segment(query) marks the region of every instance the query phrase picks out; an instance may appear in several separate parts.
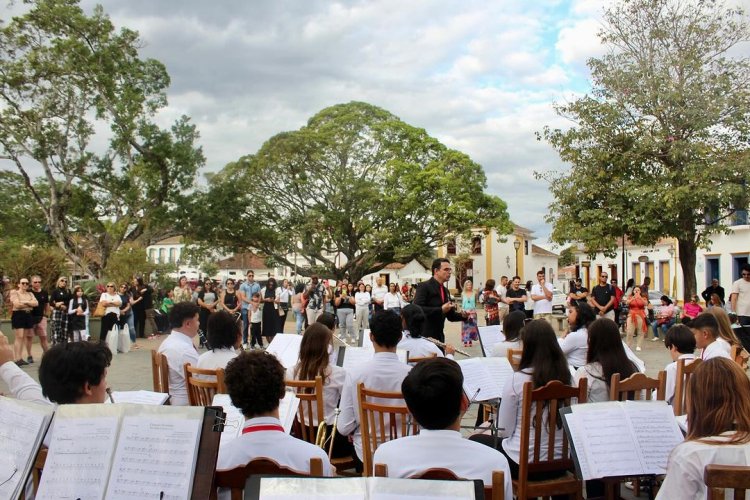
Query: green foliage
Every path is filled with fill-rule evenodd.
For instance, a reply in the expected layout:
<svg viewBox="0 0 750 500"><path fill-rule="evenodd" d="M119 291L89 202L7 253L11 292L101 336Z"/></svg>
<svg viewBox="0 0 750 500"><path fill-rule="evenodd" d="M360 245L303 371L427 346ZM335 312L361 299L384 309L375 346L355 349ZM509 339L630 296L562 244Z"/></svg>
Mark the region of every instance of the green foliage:
<svg viewBox="0 0 750 500"><path fill-rule="evenodd" d="M165 105L169 77L163 65L155 60L138 58L138 50L142 43L135 32L126 28L117 31L100 6L95 7L91 16L86 15L75 0L29 0L30 10L0 28L0 156L10 161L21 177L13 181L22 186L26 197L33 201L35 220L41 219L47 227L50 236L72 261L94 274L107 266L110 255L126 243L156 238L171 228L171 212L183 202L187 191L192 189L196 171L204 162L201 150L193 145L199 135L187 117L182 117L167 131L153 124L154 114ZM74 234L83 237L90 258L85 260L74 239ZM100 154L101 147L91 147L109 140L108 147ZM40 168L42 173L40 179L32 179ZM101 134L103 124L109 131Z"/></svg>
<svg viewBox="0 0 750 500"><path fill-rule="evenodd" d="M617 238L625 235L637 244L652 245L663 237L675 237L678 241L686 294L695 293L695 248L708 245L712 233L727 229L723 220L737 208L747 208L750 177L749 137L750 99L750 64L746 58L731 58L730 49L750 36L746 16L739 10L722 8L715 1L677 2L666 0L624 0L605 11L605 24L600 36L610 51L603 57L589 61L593 82L591 94L555 108L559 115L569 118L574 124L567 130L546 128L539 136L550 143L572 168L567 171L536 175L549 181L554 198L548 219L553 225L552 239L557 242L581 241L589 253L614 253Z"/></svg>
<svg viewBox="0 0 750 500"><path fill-rule="evenodd" d="M113 253L109 259L103 273L107 280L113 281L117 283L130 283L134 276L148 276L157 269L157 265L148 261L145 248L131 244L126 244Z"/></svg>
<svg viewBox="0 0 750 500"><path fill-rule="evenodd" d="M29 277L37 273L42 279L42 287L47 290L52 289L56 282L58 277L68 275L65 256L58 248L51 246L24 246L16 241L9 240L0 242L0 276L4 274L9 277L12 283L16 283L22 277Z"/></svg>
<svg viewBox="0 0 750 500"><path fill-rule="evenodd" d="M486 179L481 167L464 154L447 148L422 130L408 125L387 111L365 103L352 102L326 108L314 116L298 131L280 133L268 140L255 155L244 156L210 178L210 190L195 198L185 214L191 239L233 250L250 249L272 257L275 261L293 267L291 256L295 253L312 264L299 270L300 274L315 272L338 279L348 273L354 280L390 262L407 262L413 258L429 256L436 245L449 233L464 233L478 225L496 228L501 235L512 231L504 201L484 193ZM227 217L226 207L236 208L231 217Z"/></svg>
<svg viewBox="0 0 750 500"><path fill-rule="evenodd" d="M574 252L574 246L569 246L561 251L559 255L558 266L560 268L576 264L576 258Z"/></svg>
<svg viewBox="0 0 750 500"><path fill-rule="evenodd" d="M13 240L21 243L49 245L52 241L47 231L43 213L39 210L30 194L25 188L23 177L19 174L13 172L0 170L0 215L0 234L4 240Z"/></svg>

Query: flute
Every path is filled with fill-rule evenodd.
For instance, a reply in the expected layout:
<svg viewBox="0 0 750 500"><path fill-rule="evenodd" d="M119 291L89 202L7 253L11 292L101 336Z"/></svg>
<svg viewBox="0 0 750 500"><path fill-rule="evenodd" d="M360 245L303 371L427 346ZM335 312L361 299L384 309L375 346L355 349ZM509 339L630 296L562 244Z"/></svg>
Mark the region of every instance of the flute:
<svg viewBox="0 0 750 500"><path fill-rule="evenodd" d="M429 337L423 337L427 340L440 347L445 348L446 344L433 338ZM456 353L461 354L467 357L471 357L471 354L468 353L457 348L454 348Z"/></svg>

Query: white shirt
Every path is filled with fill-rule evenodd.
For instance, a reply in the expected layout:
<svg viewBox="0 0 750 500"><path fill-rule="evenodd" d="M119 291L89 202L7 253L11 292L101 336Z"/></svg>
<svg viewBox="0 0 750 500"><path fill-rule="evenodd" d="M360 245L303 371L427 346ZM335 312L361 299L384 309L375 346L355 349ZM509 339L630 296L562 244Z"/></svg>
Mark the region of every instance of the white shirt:
<svg viewBox="0 0 750 500"><path fill-rule="evenodd" d="M728 342L720 338L718 338L713 342L708 345L702 350L701 359L705 361L712 358L721 357L729 359L732 359L730 355L730 348Z"/></svg>
<svg viewBox="0 0 750 500"><path fill-rule="evenodd" d="M386 285L381 286L377 286L376 284L376 286L372 288L372 296L373 300L383 300L385 296L388 292L388 287L384 286Z"/></svg>
<svg viewBox="0 0 750 500"><path fill-rule="evenodd" d="M326 424L333 425L335 417L335 409L338 407L343 387L346 381L346 369L335 365L329 364L327 377L325 379L323 389L324 417ZM298 364L286 370L286 378L289 380L299 380L294 374ZM314 415L314 424L318 425L317 415Z"/></svg>
<svg viewBox="0 0 750 500"><path fill-rule="evenodd" d="M119 307L122 302L120 296L116 294L110 294L105 292L100 295L100 301L114 302L117 305L105 307L105 315L110 313L114 313L119 316L120 311Z"/></svg>
<svg viewBox="0 0 750 500"><path fill-rule="evenodd" d="M389 292L384 295L383 301L384 299L383 305L384 309L388 310L389 309L402 307L401 295L399 292L393 293Z"/></svg>
<svg viewBox="0 0 750 500"><path fill-rule="evenodd" d="M539 314L552 313L552 301L548 299L544 298L544 299L534 301L533 310L534 314ZM539 283L532 285L531 295L544 296L544 291ZM550 283L545 283L544 287L551 293L553 290L553 285Z"/></svg>
<svg viewBox="0 0 750 500"><path fill-rule="evenodd" d="M227 470L242 466L256 458L267 458L273 460L282 466L310 474L310 458L320 458L323 463L323 475L328 476L333 476L333 470L327 455L323 449L310 443L293 437L282 431L274 430L262 430L243 434L220 447L216 466L216 470ZM246 420L243 429L247 429L259 425L281 425L280 419L272 417L258 417ZM222 490L219 496L223 499L229 499L229 492Z"/></svg>
<svg viewBox="0 0 750 500"><path fill-rule="evenodd" d="M404 331L402 339L396 347L400 350L407 350L409 358L426 357L435 354L436 357L446 357L450 359L455 359L452 354L445 356L438 346L422 337L415 338L411 337L409 331ZM412 366L416 363L410 363Z"/></svg>
<svg viewBox="0 0 750 500"><path fill-rule="evenodd" d="M558 339L562 350L566 356L570 365L574 367L580 367L586 364L588 345L588 333L586 328L580 328L577 330L569 333L566 337Z"/></svg>
<svg viewBox="0 0 750 500"><path fill-rule="evenodd" d="M168 360L169 370L169 384L170 404L173 406L185 406L189 405L188 394L184 372L184 364L189 363L194 366L197 366L199 357L192 338L177 330L173 329L169 336L163 341L158 350L159 353L165 354Z"/></svg>
<svg viewBox="0 0 750 500"><path fill-rule="evenodd" d="M670 455L667 466L666 477L655 500L678 500L706 498L707 489L703 480L705 466L709 464L749 466L750 462L750 443L733 445L723 444L711 444L698 441L685 441L675 447ZM727 441L731 435L731 431L717 436L709 437L704 439L714 441Z"/></svg>
<svg viewBox="0 0 750 500"><path fill-rule="evenodd" d="M447 468L463 479L481 479L487 487L492 485L492 472L496 470L505 472L505 498L512 499L512 483L507 459L498 451L486 445L463 438L459 432L452 430L433 430L421 429L419 434L389 441L379 446L375 452L373 462L388 465L388 477L407 478L431 468Z"/></svg>
<svg viewBox="0 0 750 500"><path fill-rule="evenodd" d="M507 290L507 288L501 285L497 285L495 289L495 290L497 293L501 298L505 298Z"/></svg>
<svg viewBox="0 0 750 500"><path fill-rule="evenodd" d="M645 363L639 358L635 355L631 348L623 340L622 344L626 354L629 359L634 362L637 367L639 372L645 373L646 369Z"/></svg>
<svg viewBox="0 0 750 500"><path fill-rule="evenodd" d="M396 353L390 352L375 352L373 359L348 373L342 392L340 407L341 411L338 422L338 431L343 435L349 435L353 434L355 451L360 460L363 458L359 414L357 396L357 384L362 381L366 388L389 392L401 392L401 383L412 367L400 361ZM382 401L391 403L388 399ZM377 402L377 398L372 399Z"/></svg>
<svg viewBox="0 0 750 500"><path fill-rule="evenodd" d="M498 415L499 436L505 438L502 442L503 449L506 453L515 463L519 463L522 426L523 386L525 382L532 380L530 368L525 370L513 373L504 386L503 393ZM549 440L547 429L548 419L543 419L544 426L541 433L542 441L540 445L540 460L546 460L548 453L547 444ZM555 434L555 458L561 457L562 447L563 431L559 428ZM532 431L529 436L529 452L533 454L534 446L534 435ZM532 422L535 414L533 404L531 410Z"/></svg>
<svg viewBox="0 0 750 500"><path fill-rule="evenodd" d="M276 298L279 299L280 303L285 304L287 304L292 294L292 292L288 289L282 288L280 287L276 289Z"/></svg>
<svg viewBox="0 0 750 500"><path fill-rule="evenodd" d="M737 293L736 305L736 309L734 312L739 316L750 316L750 281L745 280L744 278L740 278L733 283L730 296Z"/></svg>
<svg viewBox="0 0 750 500"><path fill-rule="evenodd" d="M198 359L197 366L198 368L215 370L220 368L225 370L227 363L239 355L239 353L232 347L227 348L213 349L200 355Z"/></svg>
<svg viewBox="0 0 750 500"><path fill-rule="evenodd" d="M507 357L507 353L508 349L513 349L515 350L522 349L522 343L520 339L513 341L501 341L494 345L492 349L491 356L496 357Z"/></svg>
<svg viewBox="0 0 750 500"><path fill-rule="evenodd" d="M665 367L666 376L665 399L668 404L672 405L675 393L676 383L676 379L677 361L674 361ZM695 354L682 354L676 359L684 359L692 362L695 358ZM691 363L686 362L686 365Z"/></svg>
<svg viewBox="0 0 750 500"><path fill-rule="evenodd" d="M356 307L360 308L364 308L368 307L371 302L371 297L369 292L355 292L355 301Z"/></svg>
<svg viewBox="0 0 750 500"><path fill-rule="evenodd" d="M36 403L49 405L54 404L44 397L41 387L36 381L13 362L9 361L0 366L0 379L7 385L11 395L18 400L28 401Z"/></svg>
<svg viewBox="0 0 750 500"><path fill-rule="evenodd" d="M248 309L250 313L251 318L250 321L252 323L261 323L262 319L262 309L259 304L258 309L254 309L254 306L251 304Z"/></svg>
<svg viewBox="0 0 750 500"><path fill-rule="evenodd" d="M610 393L608 384L604 379L601 365L598 361L580 367L576 370L574 378L573 385L577 386L582 378L587 378L587 403L606 402L610 400Z"/></svg>

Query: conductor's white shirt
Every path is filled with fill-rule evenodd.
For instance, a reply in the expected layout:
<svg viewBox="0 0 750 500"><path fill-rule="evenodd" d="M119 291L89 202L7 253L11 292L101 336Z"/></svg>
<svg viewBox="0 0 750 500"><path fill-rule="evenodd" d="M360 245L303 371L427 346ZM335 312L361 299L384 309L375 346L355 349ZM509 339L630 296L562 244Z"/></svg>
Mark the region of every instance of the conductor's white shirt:
<svg viewBox="0 0 750 500"><path fill-rule="evenodd" d="M507 459L498 451L486 445L463 438L459 432L452 430L432 430L422 429L418 435L404 437L384 443L378 447L374 454L373 463L388 465L388 477L407 478L431 468L447 468L461 478L468 479L481 479L487 487L492 484L492 472L496 470L505 472L505 498L512 499L512 483Z"/></svg>
<svg viewBox="0 0 750 500"><path fill-rule="evenodd" d="M340 406L341 410L339 417L337 429L343 435L353 435L354 446L358 457L362 460L363 456L357 396L357 386L359 382L363 382L366 388L389 392L401 392L401 384L411 368L409 365L400 361L396 353L388 352L376 352L372 360L351 371L347 376L342 393ZM379 401L375 397L373 401Z"/></svg>
<svg viewBox="0 0 750 500"><path fill-rule="evenodd" d="M750 462L750 443L733 445L725 444L711 444L698 441L685 441L674 448L670 455L667 466L666 477L655 500L666 500L705 499L707 494L707 489L703 479L705 466L711 464L749 466ZM731 430L718 436L707 437L703 440L725 442L733 435Z"/></svg>
<svg viewBox="0 0 750 500"><path fill-rule="evenodd" d="M170 404L173 406L187 406L189 402L187 388L184 373L184 364L189 363L194 366L197 366L199 357L198 353L193 343L193 339L183 333L173 329L169 336L163 341L158 350L158 352L166 355L169 367L169 384Z"/></svg>

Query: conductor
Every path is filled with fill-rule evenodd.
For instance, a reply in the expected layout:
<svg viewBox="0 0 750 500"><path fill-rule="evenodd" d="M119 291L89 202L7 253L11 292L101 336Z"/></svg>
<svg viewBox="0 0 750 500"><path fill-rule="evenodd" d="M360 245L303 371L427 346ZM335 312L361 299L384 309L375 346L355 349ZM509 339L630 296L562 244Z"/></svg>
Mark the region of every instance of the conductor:
<svg viewBox="0 0 750 500"><path fill-rule="evenodd" d="M468 314L457 312L449 291L445 285L451 276L452 270L449 259L439 258L433 261L431 267L433 277L421 284L417 288L414 304L419 305L422 309L426 317L422 335L426 337L430 337L445 343L444 326L445 319L455 322L465 320Z"/></svg>

